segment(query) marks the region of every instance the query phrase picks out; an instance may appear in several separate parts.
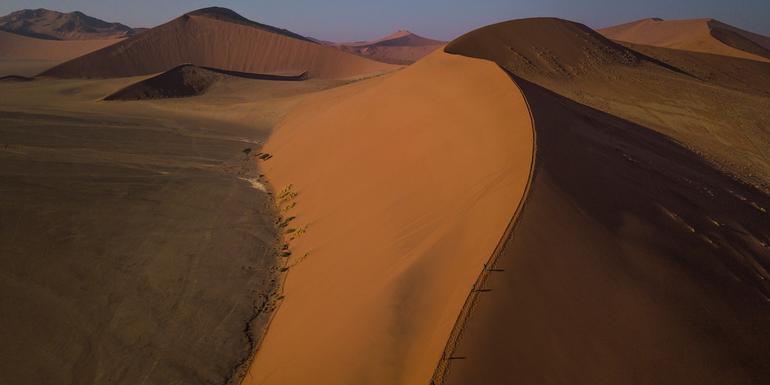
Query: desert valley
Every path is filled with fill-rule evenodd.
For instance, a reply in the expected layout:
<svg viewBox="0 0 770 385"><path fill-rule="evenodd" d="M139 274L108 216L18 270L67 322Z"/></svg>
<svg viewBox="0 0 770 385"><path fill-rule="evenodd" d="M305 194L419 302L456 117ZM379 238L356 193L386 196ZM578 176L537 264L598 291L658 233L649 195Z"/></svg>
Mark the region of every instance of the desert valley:
<svg viewBox="0 0 770 385"><path fill-rule="evenodd" d="M597 29L564 18L524 18L489 24L444 41L401 30L381 38L331 42L253 20L225 7L195 9L152 28L136 28L74 12L23 9L0 18L0 349L0 385L121 384L325 385L618 384L770 384L770 98L770 38L715 19L644 19Z"/></svg>

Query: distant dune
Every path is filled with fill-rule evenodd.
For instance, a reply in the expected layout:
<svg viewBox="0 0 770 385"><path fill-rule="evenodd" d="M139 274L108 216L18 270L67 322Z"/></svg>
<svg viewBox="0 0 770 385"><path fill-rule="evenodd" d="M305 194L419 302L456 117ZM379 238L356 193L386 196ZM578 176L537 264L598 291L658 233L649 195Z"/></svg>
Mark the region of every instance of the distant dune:
<svg viewBox="0 0 770 385"><path fill-rule="evenodd" d="M111 23L85 15L81 12L64 13L45 9L27 9L14 12L5 16L0 17L0 30L37 38L57 40L79 40L123 38L139 33L131 28L119 23Z"/></svg>
<svg viewBox="0 0 770 385"><path fill-rule="evenodd" d="M229 10L218 8L208 8L187 14L106 49L64 63L46 72L48 76L61 77L110 78L159 73L185 63L228 70L253 73L306 72L312 77L331 78L343 78L370 75L390 71L398 67L365 59L317 44L290 32L250 21Z"/></svg>
<svg viewBox="0 0 770 385"><path fill-rule="evenodd" d="M770 61L770 38L756 34L734 27L713 19L667 20L652 18L637 21L608 28L600 29L599 32L614 40L647 45L723 55L763 61Z"/></svg>
<svg viewBox="0 0 770 385"><path fill-rule="evenodd" d="M505 73L492 63L437 52L395 74L317 94L291 113L263 148L274 157L264 164L266 174L278 191L292 184L298 206L283 215L295 217L291 226L302 230L307 224L306 233L291 243L292 254L283 301L243 384L388 384L427 384L454 322L474 280L507 227L528 182L532 153L532 126L523 97Z"/></svg>
<svg viewBox="0 0 770 385"><path fill-rule="evenodd" d="M500 23L468 33L447 45L448 52L493 60L512 73L530 107L536 133L534 177L513 230L477 282L433 378L433 384L561 383L570 384L763 384L770 375L770 314L767 310L770 297L770 234L770 197L752 183L769 180L763 148L769 143L764 129L770 121L768 97L722 74L713 79L701 79L674 65L685 64L703 71L710 57L720 60L715 68L728 69L725 60L733 60L741 76L763 82L764 63L745 65L746 60L712 55L681 57L652 50L644 54L611 42L579 24L559 19L528 19ZM758 175L744 172L749 168L766 171Z"/></svg>
<svg viewBox="0 0 770 385"><path fill-rule="evenodd" d="M243 73L207 68L186 64L174 68L161 74L128 86L106 97L105 100L138 100L189 97L204 94L212 85L227 77L238 77L254 79L281 81L296 81L305 79L304 73L295 75L276 75Z"/></svg>
<svg viewBox="0 0 770 385"><path fill-rule="evenodd" d="M12 33L0 31L0 75L21 75L32 76L65 61L78 57L122 41L118 39L63 41L32 38Z"/></svg>
<svg viewBox="0 0 770 385"><path fill-rule="evenodd" d="M413 63L437 49L444 46L446 42L425 38L406 30L402 30L385 37L372 41L367 41L337 44L336 46L345 51L349 52L383 62L395 64L409 64Z"/></svg>

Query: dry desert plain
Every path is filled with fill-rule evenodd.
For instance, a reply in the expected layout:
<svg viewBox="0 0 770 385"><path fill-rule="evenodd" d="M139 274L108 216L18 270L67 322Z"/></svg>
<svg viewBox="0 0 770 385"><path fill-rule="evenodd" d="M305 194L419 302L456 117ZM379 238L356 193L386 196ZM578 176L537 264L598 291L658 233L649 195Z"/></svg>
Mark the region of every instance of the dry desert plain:
<svg viewBox="0 0 770 385"><path fill-rule="evenodd" d="M711 19L674 20L648 19L599 30L555 17L514 20L477 29L446 43L402 31L381 39L350 43L324 42L249 20L225 8L205 8L144 31L76 14L23 10L0 19L0 384L376 384L767 384L770 378L770 39ZM90 25L89 33L60 26Z"/></svg>

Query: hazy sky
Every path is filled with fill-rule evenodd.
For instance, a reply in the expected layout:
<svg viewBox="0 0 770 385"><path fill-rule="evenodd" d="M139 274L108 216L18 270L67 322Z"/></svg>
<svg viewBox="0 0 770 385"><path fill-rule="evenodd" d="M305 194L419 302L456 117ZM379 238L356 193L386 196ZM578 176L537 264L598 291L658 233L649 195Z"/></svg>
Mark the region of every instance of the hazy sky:
<svg viewBox="0 0 770 385"><path fill-rule="evenodd" d="M117 1L59 0L0 0L0 15L24 8L47 8L62 11L79 11L109 21L117 21L135 27L149 27L158 25L191 10L214 5L230 8L252 20L291 30L300 34L326 40L340 41L363 40L382 36L399 29L407 29L424 36L448 40L475 28L495 22L511 19L538 16L554 16L581 22L595 28L612 25L647 17L660 17L668 19L712 17L741 28L770 36L770 0L531 0L379 0L375 1L355 0L223 0L215 2L195 0L121 0Z"/></svg>

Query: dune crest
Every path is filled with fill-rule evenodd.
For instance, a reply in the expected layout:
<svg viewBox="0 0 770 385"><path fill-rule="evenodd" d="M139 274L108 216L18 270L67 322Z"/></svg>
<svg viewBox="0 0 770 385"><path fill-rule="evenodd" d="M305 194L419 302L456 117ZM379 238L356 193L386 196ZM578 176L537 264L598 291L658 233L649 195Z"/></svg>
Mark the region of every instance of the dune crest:
<svg viewBox="0 0 770 385"><path fill-rule="evenodd" d="M310 77L329 78L344 78L371 75L391 71L399 67L365 59L305 40L289 32L250 21L231 11L215 8L192 12L106 49L69 61L47 71L45 75L68 78L78 77L95 78L123 77L159 73L185 63L234 71L255 73L308 72Z"/></svg>
<svg viewBox="0 0 770 385"><path fill-rule="evenodd" d="M478 288L447 345L444 357L464 358L440 360L432 382L437 385L514 383L539 384L664 384L679 383L718 384L763 384L770 375L770 364L765 360L770 344L770 233L770 195L719 168L736 171L766 162L754 136L746 139L748 129L761 138L768 119L767 98L721 74L714 79L700 79L677 67L629 48L606 44L606 58L592 63L576 53L592 40L562 32L577 23L530 19L511 21L473 31L447 45L452 53L493 60L513 73L531 109L537 141L533 181L512 232L479 281ZM565 71L546 71L547 64L530 59L539 52L548 52ZM675 57L670 63L705 66L709 59L697 56ZM761 72L763 63L744 65L745 59L725 58L742 69ZM628 52L636 60L615 62L613 52ZM539 29L541 39L530 40L527 33ZM749 111L759 128L744 120ZM717 66L725 70L731 63L719 60ZM750 71L741 76L764 78ZM696 154L689 146L704 150ZM719 162L731 158L735 164Z"/></svg>
<svg viewBox="0 0 770 385"><path fill-rule="evenodd" d="M265 173L279 191L290 185L297 194L296 206L282 215L295 218L290 226L307 231L292 243L284 299L245 378L243 384L427 384L454 322L472 285L508 225L525 190L529 177L533 143L531 122L524 99L506 74L492 63L437 52L396 74L320 93L292 112L263 148L274 157L265 163Z"/></svg>
<svg viewBox="0 0 770 385"><path fill-rule="evenodd" d="M632 43L730 56L761 61L770 61L770 38L734 27L713 19L693 19L679 20L644 19L632 22L598 30L610 39Z"/></svg>

